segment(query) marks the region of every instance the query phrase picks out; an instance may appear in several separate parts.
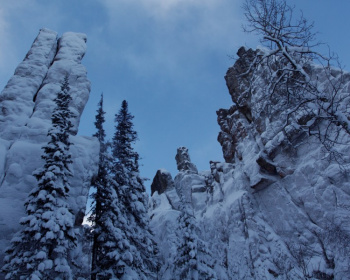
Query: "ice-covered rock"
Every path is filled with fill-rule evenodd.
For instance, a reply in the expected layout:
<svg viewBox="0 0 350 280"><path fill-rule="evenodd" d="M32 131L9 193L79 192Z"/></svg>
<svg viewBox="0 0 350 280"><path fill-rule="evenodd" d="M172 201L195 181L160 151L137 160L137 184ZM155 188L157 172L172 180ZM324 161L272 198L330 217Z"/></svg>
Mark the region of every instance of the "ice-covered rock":
<svg viewBox="0 0 350 280"><path fill-rule="evenodd" d="M74 113L73 126L71 133L71 150L73 162L71 169L73 175L70 179L71 188L69 202L71 208L76 216L76 225L80 225L84 215L88 193L92 177L97 173L99 146L98 142L95 138L89 137L77 136L79 120L90 93L90 83L87 78L85 67L80 63L86 51L86 38L85 34L66 33L59 39L57 33L46 29L41 29L31 48L0 95L0 233L0 268L2 264L4 251L13 235L19 228L19 220L24 214L24 202L30 191L36 184L36 179L32 176L32 172L43 165L42 154L42 146L48 142L47 133L51 125L51 115L55 104L53 100L59 91L65 76L69 77L70 93L73 99L70 105L70 110Z"/></svg>
<svg viewBox="0 0 350 280"><path fill-rule="evenodd" d="M221 129L218 139L222 147L225 162L210 162L210 172L191 172L191 168L186 167L188 153L186 148L178 150L177 162L179 171L174 180L177 193L185 195L185 203L191 207L199 229L198 235L207 245L215 261L215 271L219 279L350 279L350 181L346 166L328 156L321 141L306 129L327 129L319 119L317 124L310 123L310 109L286 116L292 106L299 105L292 100L285 103L281 92L277 91L271 97L267 83L268 69L261 64L254 73L245 74L254 60L257 50L241 48L238 52L239 58L228 71L225 77L228 89L234 103L229 109L221 109L217 111L219 125ZM152 225L162 234L157 234L157 238L162 245L168 239L168 245L174 252L173 233L166 228L176 229L176 218L178 211L164 206L173 204L166 191L162 195L166 200L153 195L151 202L155 206L151 209ZM330 76L325 77L324 68L313 65L309 65L307 70L320 88L327 89L327 83L342 80L342 85L338 93L342 98L337 108L350 120L348 108L350 89L350 75L333 68ZM350 138L347 133L339 132L339 138L342 144L336 147L336 151L346 156L350 155ZM160 246L160 254L166 260L164 268L175 258L168 249L164 252ZM192 191L202 185L206 191L197 199L198 192Z"/></svg>

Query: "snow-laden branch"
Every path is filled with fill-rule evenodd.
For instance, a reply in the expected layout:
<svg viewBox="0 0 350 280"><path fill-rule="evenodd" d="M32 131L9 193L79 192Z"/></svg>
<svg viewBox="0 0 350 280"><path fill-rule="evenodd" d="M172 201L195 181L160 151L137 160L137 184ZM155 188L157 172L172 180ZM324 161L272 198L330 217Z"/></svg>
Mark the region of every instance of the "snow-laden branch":
<svg viewBox="0 0 350 280"><path fill-rule="evenodd" d="M332 148L342 142L340 135L346 134L350 136L350 117L349 113L350 103L349 93L344 92L343 73L335 56L326 56L314 50L321 43L313 43L316 35L313 31L313 23L309 23L302 15L295 19L293 14L294 8L287 5L286 0L246 0L243 7L248 24L243 27L244 31L258 34L265 48L257 50L254 58L250 59L245 71L238 76L248 80L250 91L254 91L254 84L262 78L267 85L270 101L274 103L279 102L285 107L286 126L292 121L297 121L302 117L311 119L302 126L310 129L309 134L317 136L329 154L331 158L336 158L339 163L344 161L338 157L342 154ZM334 61L338 63L339 71L331 66ZM314 66L313 61L321 64L321 68ZM266 71L262 76L259 71ZM267 104L267 108L272 104Z"/></svg>

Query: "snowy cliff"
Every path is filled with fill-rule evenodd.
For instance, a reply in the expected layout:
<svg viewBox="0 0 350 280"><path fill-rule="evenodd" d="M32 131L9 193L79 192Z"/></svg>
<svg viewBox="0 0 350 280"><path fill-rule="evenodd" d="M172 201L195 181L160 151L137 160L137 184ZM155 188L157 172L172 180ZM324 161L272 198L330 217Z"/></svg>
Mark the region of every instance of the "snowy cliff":
<svg viewBox="0 0 350 280"><path fill-rule="evenodd" d="M347 164L333 158L332 154L350 155L350 136L342 131L337 132L342 145L335 145L328 151L318 132L331 127L315 116L315 110L310 101L307 110L298 110L301 106L298 99L285 101L282 90L270 95L266 78L269 74L269 67L262 65L252 74L246 75L258 51L241 48L234 66L229 69L225 77L228 89L234 103L229 109L221 109L217 111L220 132L218 138L223 150L224 162L210 162L210 171L198 172L190 160L186 148L180 148L176 157L179 171L174 180L166 170L158 171L157 176L167 178L162 184L155 177L150 204L151 222L159 242L160 256L163 263L160 273L165 279L173 279L178 255L177 242L183 233L177 224L184 205L190 206L191 215L195 216L195 232L197 243L205 243L214 262L207 265L215 271L217 279L350 279L350 184ZM342 85L337 92L340 101L337 105L338 115L349 116L350 75L332 68L331 76L326 76L322 67L308 64L310 76L324 90L329 83L333 85L342 79ZM204 254L198 251L197 260ZM182 162L177 161L181 156Z"/></svg>
<svg viewBox="0 0 350 280"><path fill-rule="evenodd" d="M73 144L71 148L73 163L71 169L73 175L70 179L71 190L69 200L69 204L76 217L76 225L80 225L83 218L91 179L97 173L99 146L97 139L77 135L80 118L90 93L90 83L87 78L85 67L80 63L86 51L86 38L85 34L69 33L63 34L61 38L57 38L57 33L46 29L42 29L25 58L16 69L14 74L0 95L0 203L1 207L0 216L0 267L2 267L4 251L13 235L19 228L19 219L24 216L24 203L31 189L37 184L36 180L32 175L33 171L42 166L44 162L41 158L43 145L48 142L47 133L51 125L51 115L55 105L54 100L66 75L69 77L70 93L73 99L69 109L74 113L73 126L70 137Z"/></svg>

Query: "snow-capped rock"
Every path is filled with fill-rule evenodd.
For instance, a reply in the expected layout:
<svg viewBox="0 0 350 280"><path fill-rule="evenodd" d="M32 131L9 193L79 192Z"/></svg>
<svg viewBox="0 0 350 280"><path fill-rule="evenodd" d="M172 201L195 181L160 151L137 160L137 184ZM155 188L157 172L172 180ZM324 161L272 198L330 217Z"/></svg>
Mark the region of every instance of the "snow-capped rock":
<svg viewBox="0 0 350 280"><path fill-rule="evenodd" d="M53 101L60 88L65 76L69 77L70 93L73 99L70 105L70 109L74 115L72 122L74 126L71 132L71 151L73 162L71 169L73 175L70 179L71 190L69 200L69 204L76 217L76 225L80 225L84 215L89 188L93 176L97 173L99 148L97 139L90 137L77 136L79 120L89 96L90 90L90 83L87 78L85 67L80 63L86 51L86 38L85 34L66 33L58 40L57 33L46 29L42 29L25 58L16 69L14 74L0 95L0 203L1 207L0 216L0 266L2 268L3 254L13 235L19 228L19 219L24 216L24 203L30 191L37 184L36 179L32 175L33 171L42 166L43 162L41 156L43 152L41 147L48 142L47 133L51 125L51 114L55 105Z"/></svg>
<svg viewBox="0 0 350 280"><path fill-rule="evenodd" d="M199 231L198 235L201 240L205 241L215 261L215 271L218 279L306 279L349 279L350 271L350 183L346 165L331 158L318 138L310 133L316 129L327 129L319 118L317 124L310 121L314 116L309 112L314 112L310 101L310 110L297 111L297 101L284 102L283 92L275 91L271 97L267 82L268 68L261 64L253 74L247 72L257 53L262 51L242 48L238 51L239 58L228 71L225 77L230 94L234 103L231 108L218 110L218 123L221 129L218 138L223 150L224 162L210 162L210 171L202 172L190 172L191 168L184 168L180 165L179 171L174 180L178 196L173 199L177 202L182 194L195 217ZM171 265L175 257L173 229L177 229L176 218L182 210L169 206L174 204L166 189L161 196L154 194L151 200L151 222L157 233L156 237L162 245L165 241L172 250L160 248L160 253L165 262L161 272L167 275L166 267ZM338 90L342 100L338 105L339 114L350 119L348 110L350 87L350 75L333 68L329 77L323 72L327 69L309 64L306 69L319 88L327 89L331 80L336 85L341 79L342 87ZM342 131L338 133L342 144L332 149L348 157L350 150L350 139L348 134ZM194 190L203 188L199 200ZM182 148L177 154L189 154Z"/></svg>
<svg viewBox="0 0 350 280"><path fill-rule="evenodd" d="M174 182L172 178L171 173L164 169L159 169L161 170L158 170L152 182L151 187L151 195L155 194L154 193L154 192L158 192L158 194L162 194L164 191L173 189L174 187Z"/></svg>
<svg viewBox="0 0 350 280"><path fill-rule="evenodd" d="M175 158L176 160L177 165L177 169L180 171L185 171L196 174L198 173L197 167L192 163L189 155L188 150L186 147L180 147L177 149L177 153Z"/></svg>

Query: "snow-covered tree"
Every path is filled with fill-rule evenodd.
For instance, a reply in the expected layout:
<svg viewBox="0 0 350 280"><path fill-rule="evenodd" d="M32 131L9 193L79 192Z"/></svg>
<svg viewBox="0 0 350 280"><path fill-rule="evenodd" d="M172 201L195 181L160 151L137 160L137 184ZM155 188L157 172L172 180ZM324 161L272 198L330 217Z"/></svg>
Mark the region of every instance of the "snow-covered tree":
<svg viewBox="0 0 350 280"><path fill-rule="evenodd" d="M217 279L214 269L214 262L206 243L199 237L200 231L191 204L186 199L183 189L178 189L178 193L180 200L180 215L178 216L176 233L177 239L177 252L175 256L172 269L173 271L173 279L195 280L199 280L203 279L208 280L212 280Z"/></svg>
<svg viewBox="0 0 350 280"><path fill-rule="evenodd" d="M109 179L104 190L104 194L103 205L106 206L104 210L101 214L94 227L94 241L95 251L93 252L95 261L92 273L92 279L106 280L109 279L120 279L123 275L126 267L132 259L130 251L132 252L133 250L126 234L123 230L127 225L127 221L121 204L112 182Z"/></svg>
<svg viewBox="0 0 350 280"><path fill-rule="evenodd" d="M69 254L76 244L74 225L75 218L66 201L70 188L68 177L72 175L68 167L72 162L69 150L71 144L69 138L69 132L72 126L71 120L72 114L69 109L70 98L68 78L67 76L61 86L61 90L55 99L56 106L52 115L52 126L48 131L49 142L43 147L44 153L42 157L45 162L44 167L33 173L39 183L30 193L25 203L26 215L20 221L22 228L11 241L11 247L7 249L3 270L6 274L6 279L73 279L72 272L72 261Z"/></svg>
<svg viewBox="0 0 350 280"><path fill-rule="evenodd" d="M125 267L125 273L136 273L137 277L134 279L150 279L154 278L157 267L157 261L155 256L156 248L149 225L148 208L148 199L142 179L139 174L139 154L134 150L133 145L137 139L137 135L132 121L134 117L128 112L128 103L124 100L119 111L115 116L115 120L117 124L112 146L113 158L113 168L112 173L119 199L124 208L125 216L127 223L121 224L121 229L125 234L131 246L129 251L125 250L124 254L128 252L130 257L128 262Z"/></svg>
<svg viewBox="0 0 350 280"><path fill-rule="evenodd" d="M103 212L103 208L104 204L103 202L104 194L104 189L107 185L108 173L108 161L107 144L105 139L106 135L104 128L105 118L105 113L103 109L103 94L101 94L101 98L98 104L97 114L95 117L96 121L94 122L97 132L93 136L97 138L100 144L99 161L98 174L94 181L94 186L97 190L90 196L93 200L91 207L91 214L88 219L94 226L99 218Z"/></svg>
<svg viewBox="0 0 350 280"><path fill-rule="evenodd" d="M100 279L154 279L157 266L155 255L156 247L149 226L149 218L147 212L148 201L143 181L139 175L139 154L133 150L133 145L137 139L137 134L133 127L132 121L133 117L128 111L128 103L123 101L122 106L116 117L117 126L112 145L112 157L102 157L106 163L103 168L105 180L95 183L97 189L95 197L96 203L93 209L93 216L95 240L97 246L94 252L94 257L93 277ZM98 116L102 114L102 109L98 110ZM96 121L96 126L101 133L97 125L100 121ZM101 214L96 210L101 209ZM100 203L96 204L99 198Z"/></svg>
<svg viewBox="0 0 350 280"><path fill-rule="evenodd" d="M264 113L272 117L277 114L272 109L277 107L285 111L282 115L278 114L284 122L286 126L290 124L292 119L296 120L309 135L315 136L319 139L330 159L336 161L343 167L350 164L349 157L338 150L347 145L344 139L344 134L350 134L350 122L347 116L347 109L350 105L350 94L344 90L344 80L340 65L335 55L323 55L319 51L321 44L315 40L316 34L313 30L313 23L306 20L302 14L295 18L294 7L289 6L285 0L246 0L243 7L247 21L247 25L243 27L246 32L252 32L260 36L260 40L264 47L257 50L255 57L249 64L245 73L239 75L246 78L249 84L247 91L254 87L259 87L261 78L265 79L264 83L268 85L268 95L271 105L280 104L276 106L270 106L263 109ZM335 77L334 67L340 69ZM254 74L264 69L264 74ZM321 68L313 65L315 61Z"/></svg>
<svg viewBox="0 0 350 280"><path fill-rule="evenodd" d="M98 138L100 144L99 163L99 168L97 177L94 182L94 186L96 190L91 197L93 200L91 212L89 219L92 223L93 235L91 279L118 279L122 276L124 269L124 261L128 260L129 256L120 254L123 250L130 247L129 243L125 234L121 229L122 225L127 222L124 216L123 206L120 202L115 189L116 185L111 176L111 166L112 158L108 152L108 144L105 139L106 135L103 127L105 120L103 106L103 97L102 94L98 107L95 124L97 131L94 136Z"/></svg>
<svg viewBox="0 0 350 280"><path fill-rule="evenodd" d="M216 274L213 268L214 266L214 262L206 243L198 237L199 228L197 227L195 217L189 213L189 207L184 207L181 212L180 216L178 218L178 226L176 234L178 238L177 253L175 257L173 279L197 280L202 279L210 280L217 279Z"/></svg>
<svg viewBox="0 0 350 280"><path fill-rule="evenodd" d="M91 278L92 280L96 279L96 274L100 271L101 261L104 257L104 247L100 244L100 240L105 238L99 236L103 233L106 233L106 226L104 223L104 215L109 215L108 211L113 200L112 196L109 190L110 186L108 178L108 164L109 160L106 139L105 141L106 134L103 126L105 122L105 113L103 109L103 96L101 93L101 98L98 104L98 106L95 124L97 131L93 136L99 140L100 147L99 158L99 163L98 174L94 182L95 192L92 193L91 198L92 198L91 213L88 220L92 223L93 231L92 260L91 271L92 269Z"/></svg>
<svg viewBox="0 0 350 280"><path fill-rule="evenodd" d="M115 181L121 186L126 185L130 185L133 177L139 172L138 167L138 163L139 157L137 152L135 152L132 146L137 140L137 133L132 126L134 126L132 120L135 117L128 112L128 103L124 100L121 107L120 111L115 115L115 120L117 124L115 133L113 138L112 149L114 162L113 163L113 172Z"/></svg>
<svg viewBox="0 0 350 280"><path fill-rule="evenodd" d="M179 239L177 246L177 254L175 259L174 274L174 279L187 279L192 280L198 279L197 262L197 237L195 233L194 218L184 211L180 215L178 219L178 226L177 235Z"/></svg>

